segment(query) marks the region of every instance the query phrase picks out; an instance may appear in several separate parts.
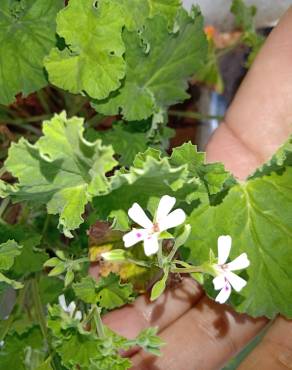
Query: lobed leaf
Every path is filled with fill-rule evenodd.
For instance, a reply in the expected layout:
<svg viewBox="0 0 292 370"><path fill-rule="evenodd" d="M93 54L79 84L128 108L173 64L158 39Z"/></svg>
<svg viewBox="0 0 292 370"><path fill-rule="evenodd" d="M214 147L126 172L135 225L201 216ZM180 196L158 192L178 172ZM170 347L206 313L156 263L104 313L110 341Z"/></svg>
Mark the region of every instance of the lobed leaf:
<svg viewBox="0 0 292 370"><path fill-rule="evenodd" d="M121 112L126 120L143 120L154 114L165 110L168 106L185 100L189 95L185 92L187 85L187 79L195 73L204 62L207 51L207 43L203 28L203 17L197 12L194 18L188 16L187 12L181 9L176 17L177 28L176 32L169 32L167 18L157 15L146 20L143 28L140 32L124 30L123 37L126 47L125 59L127 66L125 79L121 88L102 101L97 101L93 105L96 110L104 114L111 115Z"/></svg>
<svg viewBox="0 0 292 370"><path fill-rule="evenodd" d="M94 195L105 193L108 189L108 184L105 174L115 166L116 162L113 158L113 151L111 147L102 146L100 140L90 144L83 137L83 120L79 118L66 119L66 113L53 116L51 121L44 122L43 129L44 135L33 146L22 137L19 142L12 144L5 165L8 171L18 178L17 189L11 192L11 197L16 201L26 200L40 203L47 203L48 214L60 214L59 225L67 236L72 236L70 231L76 229L83 221L82 216L85 206Z"/></svg>
<svg viewBox="0 0 292 370"><path fill-rule="evenodd" d="M124 44L122 38L122 28L124 24L122 14L121 8L118 4L108 0L100 0L97 2L90 0L70 0L68 5L57 15L57 31L60 36L64 38L67 46L62 50L54 48L45 60L45 66L48 72L50 82L57 86L74 93L85 93L91 97L97 99L103 99L107 97L111 91L118 89L125 74L125 63L123 59L123 54L125 50Z"/></svg>
<svg viewBox="0 0 292 370"><path fill-rule="evenodd" d="M47 80L44 72L43 63L44 58L56 43L56 24L55 19L58 11L63 5L63 0L1 0L0 11L0 104L8 104L13 102L16 94L21 93L27 95L47 85Z"/></svg>
<svg viewBox="0 0 292 370"><path fill-rule="evenodd" d="M133 292L131 284L120 284L120 278L116 275L111 273L107 276L102 278L97 282L90 277L83 278L80 283L73 284L73 286L76 296L85 302L93 304L97 303L101 307L109 310L120 307L125 304L133 301Z"/></svg>
<svg viewBox="0 0 292 370"><path fill-rule="evenodd" d="M290 210L292 206L291 188L292 180L292 168L290 160L291 156L291 138L282 149L267 164L245 183L234 185L221 203L216 206L211 206L206 202L192 212L188 221L192 227L192 232L187 244L187 248L184 254L188 261L196 264L207 260L210 247L217 255L217 239L219 235L232 235L231 260L246 251L251 263L246 272L248 276L248 285L241 291L240 296L234 297L233 303L237 311L247 313L252 316L264 316L273 317L279 313L292 318L292 288L291 284L292 274L291 270L292 258L292 218ZM282 163L281 169L278 164ZM272 166L277 163L277 167Z"/></svg>

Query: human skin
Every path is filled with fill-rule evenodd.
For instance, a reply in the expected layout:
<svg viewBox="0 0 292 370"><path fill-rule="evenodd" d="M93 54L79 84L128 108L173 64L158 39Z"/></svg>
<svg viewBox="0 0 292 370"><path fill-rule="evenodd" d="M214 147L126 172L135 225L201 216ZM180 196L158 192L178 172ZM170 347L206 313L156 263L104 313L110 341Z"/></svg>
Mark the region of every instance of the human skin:
<svg viewBox="0 0 292 370"><path fill-rule="evenodd" d="M235 313L229 306L218 304L207 298L199 286L191 279L184 279L182 283L169 290L155 302L150 303L147 297L141 295L133 305L111 312L104 318L104 322L118 332L128 337L133 337L142 329L149 326L158 326L160 334L167 344L162 351L162 356L158 358L143 352L132 353L133 370L214 370L221 369L225 363L243 348L253 337L257 335L268 322L266 318L255 319ZM267 160L286 139L292 130L292 7L271 34L246 77L226 115L225 119L211 139L207 148L207 157L209 162L220 161L240 179L243 179L257 167ZM278 316L271 324L263 340L238 368L241 370L277 370L292 369L292 322Z"/></svg>

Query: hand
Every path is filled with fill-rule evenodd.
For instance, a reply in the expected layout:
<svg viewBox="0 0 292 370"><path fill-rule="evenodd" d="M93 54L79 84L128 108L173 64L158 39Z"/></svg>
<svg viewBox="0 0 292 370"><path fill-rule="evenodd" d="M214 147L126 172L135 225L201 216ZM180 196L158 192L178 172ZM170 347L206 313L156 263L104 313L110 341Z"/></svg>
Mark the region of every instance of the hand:
<svg viewBox="0 0 292 370"><path fill-rule="evenodd" d="M104 320L111 328L128 337L133 337L142 329L148 326L160 326L160 335L167 343L163 350L163 356L159 358L140 352L132 355L135 370L219 370L226 362L246 345L268 322L266 318L254 319L234 313L228 306L222 306L208 299L196 283L189 279L184 279L182 283L167 292L154 303L150 303L145 296L139 297L133 306L128 306L107 315ZM225 120L212 138L207 149L208 161L223 161L227 168L242 179L269 158L279 145L283 143L291 132L292 109L292 10L291 8L270 36L244 81L227 114ZM264 339L240 366L239 370L275 370L292 368L292 323L280 317L271 324Z"/></svg>

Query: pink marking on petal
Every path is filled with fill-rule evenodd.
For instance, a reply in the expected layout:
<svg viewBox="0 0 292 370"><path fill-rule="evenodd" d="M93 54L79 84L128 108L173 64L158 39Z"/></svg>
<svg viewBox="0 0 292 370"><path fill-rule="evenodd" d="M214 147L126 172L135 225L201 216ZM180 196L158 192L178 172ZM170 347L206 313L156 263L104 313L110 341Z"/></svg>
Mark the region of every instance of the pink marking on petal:
<svg viewBox="0 0 292 370"><path fill-rule="evenodd" d="M136 233L137 238L141 238L142 236L142 234L138 232L139 233Z"/></svg>
<svg viewBox="0 0 292 370"><path fill-rule="evenodd" d="M226 292L227 291L230 289L229 285L226 285L225 288Z"/></svg>

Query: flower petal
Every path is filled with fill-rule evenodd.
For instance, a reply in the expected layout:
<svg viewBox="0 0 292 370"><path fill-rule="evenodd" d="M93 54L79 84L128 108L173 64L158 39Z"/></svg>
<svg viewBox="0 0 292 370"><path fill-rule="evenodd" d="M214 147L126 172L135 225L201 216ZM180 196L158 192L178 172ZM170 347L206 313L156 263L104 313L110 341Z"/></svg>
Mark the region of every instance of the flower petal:
<svg viewBox="0 0 292 370"><path fill-rule="evenodd" d="M231 236L227 235L223 235L218 237L218 243L217 241L218 249L218 265L220 265L225 264L227 260L230 253L231 246L232 242L232 240Z"/></svg>
<svg viewBox="0 0 292 370"><path fill-rule="evenodd" d="M155 218L156 222L158 222L162 219L166 217L174 206L176 201L176 198L168 196L169 195L164 195L160 200L159 204L157 209Z"/></svg>
<svg viewBox="0 0 292 370"><path fill-rule="evenodd" d="M217 290L222 289L226 284L227 283L228 283L226 278L225 278L224 274L219 274L221 275L216 276L213 280L214 289Z"/></svg>
<svg viewBox="0 0 292 370"><path fill-rule="evenodd" d="M73 314L76 308L76 305L74 301L72 301L68 306L67 311L72 317L73 315Z"/></svg>
<svg viewBox="0 0 292 370"><path fill-rule="evenodd" d="M59 304L64 311L67 312L68 308L66 302L65 297L64 295L60 295L58 298Z"/></svg>
<svg viewBox="0 0 292 370"><path fill-rule="evenodd" d="M181 224L185 221L186 217L185 212L181 209L176 209L176 210L172 212L167 216L159 221L159 224L158 222L160 232L164 231L168 229L172 228Z"/></svg>
<svg viewBox="0 0 292 370"><path fill-rule="evenodd" d="M74 317L76 319L80 321L81 321L82 317L82 315L81 311L77 311Z"/></svg>
<svg viewBox="0 0 292 370"><path fill-rule="evenodd" d="M250 265L250 262L248 258L246 253L244 253L242 254L229 263L227 265L229 270L232 271L240 270L246 268Z"/></svg>
<svg viewBox="0 0 292 370"><path fill-rule="evenodd" d="M228 299L230 297L231 291L231 287L229 283L227 283L221 290L215 299L215 301L221 304L225 303Z"/></svg>
<svg viewBox="0 0 292 370"><path fill-rule="evenodd" d="M133 230L123 236L123 239L125 247L128 248L147 238L148 234L148 231L144 229L133 229Z"/></svg>
<svg viewBox="0 0 292 370"><path fill-rule="evenodd" d="M226 275L226 277L231 285L237 292L241 291L243 287L245 287L247 283L244 279L237 275L232 272L227 272Z"/></svg>
<svg viewBox="0 0 292 370"><path fill-rule="evenodd" d="M141 208L139 204L135 203L134 203L128 212L129 217L136 223L146 229L151 229L153 226L153 224L149 219L142 208Z"/></svg>
<svg viewBox="0 0 292 370"><path fill-rule="evenodd" d="M157 235L158 234L153 234L144 239L144 249L146 256L149 256L158 252L159 246Z"/></svg>

